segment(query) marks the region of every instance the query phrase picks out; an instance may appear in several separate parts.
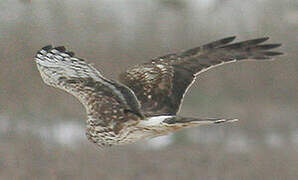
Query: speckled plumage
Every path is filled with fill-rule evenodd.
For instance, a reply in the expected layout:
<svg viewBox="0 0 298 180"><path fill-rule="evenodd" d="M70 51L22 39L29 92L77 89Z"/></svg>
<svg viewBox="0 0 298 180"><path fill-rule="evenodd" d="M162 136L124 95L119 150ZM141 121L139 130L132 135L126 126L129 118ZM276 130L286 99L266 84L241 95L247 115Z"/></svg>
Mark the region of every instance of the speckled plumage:
<svg viewBox="0 0 298 180"><path fill-rule="evenodd" d="M38 68L42 78L46 84L62 89L79 99L86 109L87 116L86 133L88 139L101 147L114 145L131 143L141 139L150 138L166 134L187 127L191 127L203 124L219 123L228 121L232 122L236 119L209 118L203 119L197 118L181 117L177 115L179 110L184 96L198 74L219 65L240 60L252 59L257 60L269 59L274 56L283 54L281 52L267 51L280 46L280 44L271 44L259 45L269 38L262 38L230 44L236 37L228 37L205 45L175 54L171 54L155 58L148 62L140 65L137 65L120 74L119 82L107 79L98 71L94 67L87 63L82 59L75 57L73 52L66 51L65 47L57 47L47 46L43 48L36 54L35 59Z"/></svg>

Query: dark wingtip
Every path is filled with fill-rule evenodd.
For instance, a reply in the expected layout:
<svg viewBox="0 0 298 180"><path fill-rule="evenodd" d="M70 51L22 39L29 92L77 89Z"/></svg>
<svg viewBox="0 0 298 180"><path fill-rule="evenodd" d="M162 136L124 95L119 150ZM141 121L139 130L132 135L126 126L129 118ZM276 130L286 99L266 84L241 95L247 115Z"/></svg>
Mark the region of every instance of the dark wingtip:
<svg viewBox="0 0 298 180"><path fill-rule="evenodd" d="M76 54L75 53L71 51L66 51L65 53L72 57Z"/></svg>
<svg viewBox="0 0 298 180"><path fill-rule="evenodd" d="M231 42L236 39L236 36L230 36L228 37L227 37L221 40L224 44L226 44L230 42Z"/></svg>
<svg viewBox="0 0 298 180"><path fill-rule="evenodd" d="M230 37L225 37L225 38L214 41L209 43L202 46L203 49L211 49L224 46L224 45L228 45L231 42L237 37L235 36L228 36ZM200 49L199 47L198 50Z"/></svg>
<svg viewBox="0 0 298 180"><path fill-rule="evenodd" d="M48 52L54 49L60 52L68 54L70 57L74 57L75 55L75 53L71 51L67 51L65 47L66 46L60 46L54 47L51 45L47 45L41 48L41 50L43 50L47 52Z"/></svg>
<svg viewBox="0 0 298 180"><path fill-rule="evenodd" d="M282 44L278 43L280 44L268 44L258 45L257 48L261 50L266 50L276 48L282 46Z"/></svg>
<svg viewBox="0 0 298 180"><path fill-rule="evenodd" d="M268 40L270 38L268 37L262 37L264 38L259 38L246 41L249 42L251 44L259 44L264 42Z"/></svg>
<svg viewBox="0 0 298 180"><path fill-rule="evenodd" d="M257 45L266 41L270 38L268 37L264 37L260 38L252 39L244 41L237 43L235 44L243 44L249 46L253 45Z"/></svg>
<svg viewBox="0 0 298 180"><path fill-rule="evenodd" d="M262 43L268 40L270 38L268 37L263 37L261 38L252 39L248 40L239 42L231 44L225 45L227 46L223 46L220 48L238 49L236 48L246 47L250 47L257 46L257 45Z"/></svg>
<svg viewBox="0 0 298 180"><path fill-rule="evenodd" d="M60 46L53 48L61 52L65 52L66 50L67 49L63 46Z"/></svg>
<svg viewBox="0 0 298 180"><path fill-rule="evenodd" d="M274 51L267 51L263 52L264 55L269 56L277 56L282 55L285 53Z"/></svg>
<svg viewBox="0 0 298 180"><path fill-rule="evenodd" d="M48 50L52 49L52 45L47 45L43 47L42 46L42 50L48 51Z"/></svg>

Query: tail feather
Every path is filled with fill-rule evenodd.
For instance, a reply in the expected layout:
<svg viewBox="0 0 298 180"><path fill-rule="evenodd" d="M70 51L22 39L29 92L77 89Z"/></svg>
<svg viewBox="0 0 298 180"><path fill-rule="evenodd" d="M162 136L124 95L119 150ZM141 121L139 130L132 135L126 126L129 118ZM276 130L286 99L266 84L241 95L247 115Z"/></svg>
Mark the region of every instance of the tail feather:
<svg viewBox="0 0 298 180"><path fill-rule="evenodd" d="M185 125L189 125L189 126L193 125L210 124L217 124L227 122L234 122L238 121L238 119L232 118L200 118L184 117L174 116L176 117L166 119L162 122L165 123L166 123L170 125L180 125L178 124Z"/></svg>

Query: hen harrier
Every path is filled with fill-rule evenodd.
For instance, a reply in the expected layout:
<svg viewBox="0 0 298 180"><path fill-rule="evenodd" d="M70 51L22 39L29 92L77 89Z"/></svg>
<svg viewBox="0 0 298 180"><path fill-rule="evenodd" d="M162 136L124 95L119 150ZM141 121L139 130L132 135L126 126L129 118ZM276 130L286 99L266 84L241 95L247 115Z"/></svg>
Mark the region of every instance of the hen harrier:
<svg viewBox="0 0 298 180"><path fill-rule="evenodd" d="M268 50L279 47L282 44L260 44L270 38L260 38L231 44L235 37L229 37L198 47L185 51L179 53L171 54L151 59L149 62L135 66L120 74L119 82L114 81L106 78L91 65L87 63L82 59L75 57L73 52L68 51L62 46L58 47L46 46L41 49L35 57L35 60L43 81L48 85L62 89L76 97L85 107L88 118L86 122L86 135L89 140L101 147L131 143L141 139L150 138L167 134L183 128L192 127L204 124L212 124L235 121L238 119L206 118L206 119L187 117L182 117L177 115L179 110L184 96L188 89L194 81L197 75L213 67L224 64L244 60L265 60L283 53Z"/></svg>

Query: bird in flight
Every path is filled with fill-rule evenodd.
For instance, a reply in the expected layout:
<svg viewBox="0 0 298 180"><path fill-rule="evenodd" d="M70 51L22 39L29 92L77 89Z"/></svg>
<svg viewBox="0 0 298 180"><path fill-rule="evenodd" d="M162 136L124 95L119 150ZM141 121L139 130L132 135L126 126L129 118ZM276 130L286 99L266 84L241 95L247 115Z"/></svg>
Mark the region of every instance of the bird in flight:
<svg viewBox="0 0 298 180"><path fill-rule="evenodd" d="M63 90L73 95L84 105L87 114L86 127L86 135L89 140L101 147L132 143L139 140L151 138L167 134L184 128L193 127L204 124L216 124L226 122L233 122L238 119L183 117L178 115L185 93L200 73L217 66L233 62L239 62L243 60L255 60L260 61L270 59L274 56L282 55L283 53L271 50L278 47L282 44L262 44L270 38L267 37L249 40L236 43L231 43L235 38L235 36L222 39L188 50L177 53L169 54L154 58L147 62L133 67L120 74L119 81L110 80L102 75L99 71L82 59L75 56L73 52L66 50L64 46L54 47L50 45L44 47L36 53L35 60L40 74L44 82L49 85Z"/></svg>

